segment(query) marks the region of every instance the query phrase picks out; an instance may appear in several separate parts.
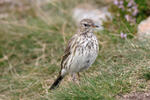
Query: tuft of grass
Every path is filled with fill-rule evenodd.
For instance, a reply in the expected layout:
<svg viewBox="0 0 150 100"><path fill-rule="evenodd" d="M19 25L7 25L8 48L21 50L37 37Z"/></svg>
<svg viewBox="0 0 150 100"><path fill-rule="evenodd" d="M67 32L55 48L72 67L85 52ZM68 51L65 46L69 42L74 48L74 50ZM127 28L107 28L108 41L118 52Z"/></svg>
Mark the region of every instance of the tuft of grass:
<svg viewBox="0 0 150 100"><path fill-rule="evenodd" d="M150 72L148 71L144 73L143 74L143 78L147 80L147 81L150 80Z"/></svg>

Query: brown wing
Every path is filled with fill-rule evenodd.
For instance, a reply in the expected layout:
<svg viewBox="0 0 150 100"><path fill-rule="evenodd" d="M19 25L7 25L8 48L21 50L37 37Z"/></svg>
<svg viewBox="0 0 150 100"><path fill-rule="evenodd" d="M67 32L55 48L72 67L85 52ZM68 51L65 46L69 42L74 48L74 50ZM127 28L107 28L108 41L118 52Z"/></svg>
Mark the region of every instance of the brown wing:
<svg viewBox="0 0 150 100"><path fill-rule="evenodd" d="M62 58L61 65L61 70L63 68L63 64L64 62L68 57L71 53L71 49L73 45L74 44L76 39L77 39L77 34L75 35L68 41L67 46L65 50L64 54Z"/></svg>

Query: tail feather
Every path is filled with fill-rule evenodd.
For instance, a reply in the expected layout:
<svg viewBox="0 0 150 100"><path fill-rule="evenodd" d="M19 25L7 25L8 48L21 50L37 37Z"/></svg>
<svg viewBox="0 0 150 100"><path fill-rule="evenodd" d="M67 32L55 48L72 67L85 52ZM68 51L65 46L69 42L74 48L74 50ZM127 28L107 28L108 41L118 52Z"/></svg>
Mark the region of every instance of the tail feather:
<svg viewBox="0 0 150 100"><path fill-rule="evenodd" d="M60 83L64 77L60 75L59 75L52 85L51 84L50 90L52 90L58 87Z"/></svg>

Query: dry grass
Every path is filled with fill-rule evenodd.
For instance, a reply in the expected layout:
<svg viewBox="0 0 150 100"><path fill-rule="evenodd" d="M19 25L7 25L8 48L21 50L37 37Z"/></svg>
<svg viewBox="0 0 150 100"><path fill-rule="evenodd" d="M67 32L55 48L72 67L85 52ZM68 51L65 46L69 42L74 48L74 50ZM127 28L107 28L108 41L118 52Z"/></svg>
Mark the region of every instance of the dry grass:
<svg viewBox="0 0 150 100"><path fill-rule="evenodd" d="M114 100L116 95L119 95L127 93L131 91L145 91L149 90L149 74L150 44L150 40L140 41L136 39L131 40L127 39L120 39L119 34L113 34L115 29L111 30L106 30L96 33L101 47L99 55L96 61L92 67L87 71L81 74L81 78L82 80L78 86L70 81L69 82L69 77L66 77L59 88L54 91L47 91L50 85L56 77L57 74L60 68L60 61L65 47L64 46L69 38L75 33L76 27L75 23L72 19L71 15L71 11L74 7L80 3L80 0L64 0L62 1L57 1L49 3L43 6L35 5L31 6L33 13L29 14L27 12L25 16L20 16L19 13L15 16L13 16L17 13L10 14L8 18L0 19L0 83L0 99L5 100L15 100L19 99L28 100L32 99L37 100L48 100L55 99L59 100L62 99L66 100L79 99L88 100L86 99L95 100L97 99L102 100ZM90 1L90 3L94 4L94 1ZM88 0L84 0L81 2L85 2ZM97 4L98 7L101 4Z"/></svg>

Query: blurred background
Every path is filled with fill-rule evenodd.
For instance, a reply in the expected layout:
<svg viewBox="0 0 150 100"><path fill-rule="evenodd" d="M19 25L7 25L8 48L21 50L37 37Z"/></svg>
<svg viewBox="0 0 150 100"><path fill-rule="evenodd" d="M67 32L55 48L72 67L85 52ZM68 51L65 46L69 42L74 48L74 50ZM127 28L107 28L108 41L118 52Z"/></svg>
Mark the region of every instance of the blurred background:
<svg viewBox="0 0 150 100"><path fill-rule="evenodd" d="M137 97L141 100L150 100L150 25L150 0L0 0L0 100L81 100L138 100ZM66 77L58 89L50 92L48 89L56 77L60 69L60 63L67 41L76 33L80 20L84 18L90 18L101 27L94 32L98 38L100 47L99 55L96 61L88 71L81 73L80 84L75 84L70 80L70 76Z"/></svg>

